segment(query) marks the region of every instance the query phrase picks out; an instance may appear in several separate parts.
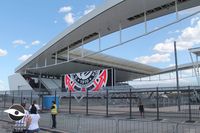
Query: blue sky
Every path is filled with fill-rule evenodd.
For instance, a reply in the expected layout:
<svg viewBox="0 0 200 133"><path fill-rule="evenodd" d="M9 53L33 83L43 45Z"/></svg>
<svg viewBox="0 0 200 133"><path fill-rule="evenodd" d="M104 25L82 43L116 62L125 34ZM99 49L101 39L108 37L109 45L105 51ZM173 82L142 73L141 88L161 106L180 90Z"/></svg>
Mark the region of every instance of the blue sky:
<svg viewBox="0 0 200 133"><path fill-rule="evenodd" d="M8 76L14 73L14 69L21 63L61 32L63 31L69 26L74 23L83 16L105 2L105 0L1 0L0 3L0 63L1 67L0 72L1 73L0 80L0 89L8 89ZM122 46L106 51L105 53L135 61L162 68L167 67L174 64L173 53L171 47L172 41L177 40L179 53L178 54L180 64L190 62L187 49L190 47L197 47L200 42L199 36L200 34L200 23L199 14L188 19L145 37L128 43ZM143 24L124 30L123 33L123 40L127 40L143 32L144 30ZM148 22L148 30L155 28L175 19L175 14L174 14L163 17L162 19L158 19ZM118 33L115 33L107 37L102 38L102 47L117 43L118 37ZM187 15L192 11L200 10L200 7L186 11L180 13L180 17ZM111 40L113 41L106 41Z"/></svg>

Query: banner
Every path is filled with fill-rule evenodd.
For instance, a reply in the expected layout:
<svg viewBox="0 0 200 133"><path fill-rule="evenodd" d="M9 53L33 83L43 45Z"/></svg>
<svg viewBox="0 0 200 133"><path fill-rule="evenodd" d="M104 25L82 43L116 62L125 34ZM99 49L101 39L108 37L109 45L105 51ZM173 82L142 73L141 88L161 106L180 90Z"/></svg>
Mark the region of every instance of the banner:
<svg viewBox="0 0 200 133"><path fill-rule="evenodd" d="M69 89L68 90L68 91L77 92L85 92L86 90L91 91L98 91L103 87L105 87L108 83L109 85L108 79L110 79L109 73L108 75L108 70L106 69L102 70L100 70L90 71L78 73L70 74L66 74L64 78L65 88Z"/></svg>

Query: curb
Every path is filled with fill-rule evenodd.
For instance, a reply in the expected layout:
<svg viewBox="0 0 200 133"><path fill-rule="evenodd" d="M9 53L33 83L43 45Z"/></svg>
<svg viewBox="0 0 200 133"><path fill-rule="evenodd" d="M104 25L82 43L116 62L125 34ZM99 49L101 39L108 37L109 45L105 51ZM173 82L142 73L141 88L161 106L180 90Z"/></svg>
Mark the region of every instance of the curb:
<svg viewBox="0 0 200 133"><path fill-rule="evenodd" d="M54 129L44 128L46 127L40 127L41 130L50 132L55 133L70 133L68 132L62 131Z"/></svg>

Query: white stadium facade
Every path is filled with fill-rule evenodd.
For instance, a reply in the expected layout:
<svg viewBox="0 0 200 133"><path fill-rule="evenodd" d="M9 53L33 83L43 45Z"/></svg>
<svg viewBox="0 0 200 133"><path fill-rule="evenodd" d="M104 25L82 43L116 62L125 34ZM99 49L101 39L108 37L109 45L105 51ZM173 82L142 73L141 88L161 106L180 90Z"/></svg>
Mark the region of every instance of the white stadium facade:
<svg viewBox="0 0 200 133"><path fill-rule="evenodd" d="M52 92L49 90L69 91L67 90L76 91L84 91L87 89L93 91L97 91L103 87L108 86L116 86L127 81L170 71L167 68L166 71L158 68L132 61L112 56L102 53L104 51L125 44L121 39L123 30L141 23L144 23L144 27L145 31L144 34L129 40L127 42L144 36L150 34L155 31L146 31L146 22L153 19L173 13L177 13L183 10L198 6L200 5L200 0L108 0L105 4L97 8L77 21L53 39L15 69L15 74L9 76L9 84L10 90L31 90ZM119 32L119 42L117 45L103 49L101 47L101 38L115 32ZM94 51L84 48L84 45L98 39L98 50ZM182 21L177 18L176 22ZM160 28L161 29L170 25L170 24Z"/></svg>

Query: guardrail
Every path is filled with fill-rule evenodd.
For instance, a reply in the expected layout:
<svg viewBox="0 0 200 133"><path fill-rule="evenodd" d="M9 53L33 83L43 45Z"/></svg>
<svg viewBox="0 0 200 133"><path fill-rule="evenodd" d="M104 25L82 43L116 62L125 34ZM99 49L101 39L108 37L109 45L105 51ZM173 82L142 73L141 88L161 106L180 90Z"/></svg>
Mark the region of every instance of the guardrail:
<svg viewBox="0 0 200 133"><path fill-rule="evenodd" d="M142 119L124 119L111 117L85 116L76 115L58 114L57 117L57 129L61 131L72 133L125 133L200 133L200 123L192 123L172 122L164 120L166 121L161 121ZM51 115L47 113L43 113L39 115L41 115L40 124L38 124L42 127L49 128L51 127ZM1 110L1 117L0 119L7 120L8 120L8 115Z"/></svg>
<svg viewBox="0 0 200 133"><path fill-rule="evenodd" d="M199 133L200 131L200 122L199 124L195 123L181 123L165 121L148 120L144 119L122 119L107 117L82 116L76 115L78 116L72 115L63 115L63 114L57 116L57 128L71 133L123 133ZM46 127L50 127L51 123L50 114L46 114L42 114L41 117L40 125ZM47 120L48 116L49 115L49 120L48 118Z"/></svg>

